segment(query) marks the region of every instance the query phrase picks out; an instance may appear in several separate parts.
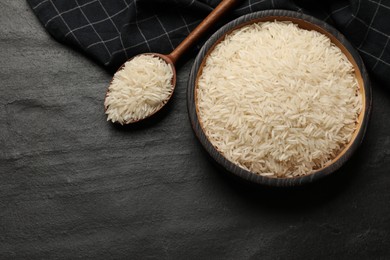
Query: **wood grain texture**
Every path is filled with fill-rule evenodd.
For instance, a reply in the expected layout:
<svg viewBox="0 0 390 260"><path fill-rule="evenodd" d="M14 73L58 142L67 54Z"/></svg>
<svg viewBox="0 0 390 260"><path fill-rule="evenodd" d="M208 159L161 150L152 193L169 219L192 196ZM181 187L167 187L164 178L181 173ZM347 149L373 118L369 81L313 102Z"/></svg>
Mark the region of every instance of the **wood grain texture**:
<svg viewBox="0 0 390 260"><path fill-rule="evenodd" d="M355 49L347 40L343 35L334 28L322 21L310 16L292 11L282 10L267 10L245 15L227 24L220 29L208 40L200 51L196 58L189 78L187 99L189 115L193 129L200 142L208 153L226 170L248 181L264 185L280 187L287 187L307 184L320 179L331 174L339 169L342 165L346 163L360 145L366 131L370 114L372 98L371 91L371 87L367 72L361 58ZM346 147L328 166L312 172L306 175L292 178L272 178L252 173L242 168L228 160L214 147L205 134L197 114L196 95L197 81L207 58L211 51L224 39L227 34L242 27L253 23L269 21L276 21L290 21L296 24L301 28L309 30L315 30L329 37L332 42L340 48L354 66L360 89L363 100L363 111L359 116L359 122L357 126L357 130L353 136L351 141Z"/></svg>
<svg viewBox="0 0 390 260"><path fill-rule="evenodd" d="M181 43L167 56L171 60L173 64L176 64L177 60L182 57L184 53L185 53L197 42L214 26L216 22L217 22L222 18L227 15L227 13L233 9L241 0L222 0L216 7Z"/></svg>
<svg viewBox="0 0 390 260"><path fill-rule="evenodd" d="M215 165L194 136L186 109L186 86L193 59L186 62L178 70L177 89L167 108L151 120L135 125L122 128L107 124L102 106L107 85L112 76L77 52L56 42L48 36L31 12L25 1L0 0L0 251L0 259L238 259L387 259L390 254L390 129L390 90L378 81L373 81L373 110L367 134L360 149L336 174L314 184L294 190L275 190L263 187L245 185L232 178L227 178L225 173Z"/></svg>

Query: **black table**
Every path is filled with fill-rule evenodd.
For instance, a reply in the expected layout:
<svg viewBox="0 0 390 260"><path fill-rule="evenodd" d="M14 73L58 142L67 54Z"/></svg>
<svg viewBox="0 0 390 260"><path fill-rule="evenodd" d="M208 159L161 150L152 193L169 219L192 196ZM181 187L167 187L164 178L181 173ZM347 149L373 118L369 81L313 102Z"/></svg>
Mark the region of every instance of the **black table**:
<svg viewBox="0 0 390 260"><path fill-rule="evenodd" d="M390 254L390 87L373 80L373 111L365 141L352 159L337 174L316 184L293 190L274 190L264 187L252 187L230 178L213 163L194 136L187 114L186 103L186 85L193 58L182 64L178 72L178 83L174 98L158 118L132 127L117 127L105 121L103 101L107 85L111 77L106 71L81 54L56 42L46 33L24 1L2 0L0 7L0 107L0 259L72 259L76 258L111 259L125 258L200 259L205 257L226 259L259 258L265 259L348 258L389 258Z"/></svg>

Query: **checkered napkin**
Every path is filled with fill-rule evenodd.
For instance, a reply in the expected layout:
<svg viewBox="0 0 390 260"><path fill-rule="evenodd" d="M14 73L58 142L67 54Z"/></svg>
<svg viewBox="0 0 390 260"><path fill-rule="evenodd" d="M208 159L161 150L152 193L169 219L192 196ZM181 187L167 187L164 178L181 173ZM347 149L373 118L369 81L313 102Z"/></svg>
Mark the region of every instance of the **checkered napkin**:
<svg viewBox="0 0 390 260"><path fill-rule="evenodd" d="M52 36L59 41L70 45L82 51L109 69L114 70L130 57L140 53L149 52L168 53L174 49L207 14L218 4L221 0L27 0L33 10L43 25ZM385 83L390 84L390 0L244 0L228 17L229 20L248 13L269 9L288 9L312 15L333 25L347 37L360 53L371 75ZM199 50L199 45L194 47L194 51Z"/></svg>

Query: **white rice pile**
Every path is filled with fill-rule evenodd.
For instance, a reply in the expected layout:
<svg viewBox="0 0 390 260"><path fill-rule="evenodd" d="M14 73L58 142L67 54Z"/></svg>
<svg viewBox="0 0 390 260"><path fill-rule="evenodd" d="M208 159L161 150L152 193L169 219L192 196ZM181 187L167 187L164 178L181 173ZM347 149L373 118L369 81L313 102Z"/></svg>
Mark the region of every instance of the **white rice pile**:
<svg viewBox="0 0 390 260"><path fill-rule="evenodd" d="M159 57L150 55L139 55L125 63L123 68L116 73L109 87L105 101L106 112L107 116L107 121L117 122L121 124L134 122L145 118L157 111L164 105L171 94L173 90L172 82L173 72L172 67Z"/></svg>
<svg viewBox="0 0 390 260"><path fill-rule="evenodd" d="M302 176L325 166L340 153L350 141L356 128L358 116L362 108L362 99L353 66L339 48L332 43L329 38L317 32L301 29L293 23L281 22L265 22L246 26L234 31L218 44L207 59L198 81L196 100L199 120L206 135L210 141L227 159L245 169L264 176L277 177L287 177Z"/></svg>

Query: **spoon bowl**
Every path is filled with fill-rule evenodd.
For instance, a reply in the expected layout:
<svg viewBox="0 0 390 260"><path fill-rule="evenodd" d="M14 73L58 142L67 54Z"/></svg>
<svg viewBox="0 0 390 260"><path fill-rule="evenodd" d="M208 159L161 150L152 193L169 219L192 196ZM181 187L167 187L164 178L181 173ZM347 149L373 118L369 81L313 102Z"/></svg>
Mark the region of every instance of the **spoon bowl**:
<svg viewBox="0 0 390 260"><path fill-rule="evenodd" d="M171 91L169 95L163 100L159 108L154 111L143 118L136 118L131 120L127 120L122 124L130 124L139 122L147 118L152 116L162 109L165 105L171 98L174 92L176 85L176 72L175 65L170 56L157 53L144 53L135 56L131 58L125 63L120 66L116 72L117 73L123 69L127 62L129 62L135 58L138 57L147 55L148 56L158 57L159 58L165 62L170 68L172 72L171 87ZM106 100L110 93L110 90L108 86L105 97L105 100ZM105 101L105 103L105 112L107 113L108 106L107 106ZM113 78L110 82L109 86L113 83Z"/></svg>

